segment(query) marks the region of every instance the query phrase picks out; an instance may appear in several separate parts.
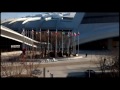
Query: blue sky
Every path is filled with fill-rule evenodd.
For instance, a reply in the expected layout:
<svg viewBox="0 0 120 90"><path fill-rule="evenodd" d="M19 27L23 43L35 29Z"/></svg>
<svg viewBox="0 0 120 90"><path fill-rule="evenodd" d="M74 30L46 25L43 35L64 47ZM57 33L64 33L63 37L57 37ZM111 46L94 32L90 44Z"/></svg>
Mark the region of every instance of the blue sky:
<svg viewBox="0 0 120 90"><path fill-rule="evenodd" d="M9 12L11 13L7 12L1 12L1 20L3 20L11 18L17 18L24 17L29 15L32 16L38 14L42 13L40 12L36 12L38 13L34 12L26 12L28 13L24 12L16 12L18 13L14 12Z"/></svg>

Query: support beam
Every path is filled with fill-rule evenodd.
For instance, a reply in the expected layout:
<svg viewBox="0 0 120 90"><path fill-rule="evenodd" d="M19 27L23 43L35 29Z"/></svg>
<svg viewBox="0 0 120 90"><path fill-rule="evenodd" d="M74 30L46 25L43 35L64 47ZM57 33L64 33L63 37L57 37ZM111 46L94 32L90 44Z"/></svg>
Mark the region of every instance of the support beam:
<svg viewBox="0 0 120 90"><path fill-rule="evenodd" d="M112 43L112 39L108 39L108 49L111 50L113 49Z"/></svg>

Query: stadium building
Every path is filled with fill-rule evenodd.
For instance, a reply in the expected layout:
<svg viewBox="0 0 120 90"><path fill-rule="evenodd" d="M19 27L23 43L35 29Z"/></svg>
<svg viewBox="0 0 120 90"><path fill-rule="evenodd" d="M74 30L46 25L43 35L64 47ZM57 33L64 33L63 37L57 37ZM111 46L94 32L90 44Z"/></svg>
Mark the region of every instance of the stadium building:
<svg viewBox="0 0 120 90"><path fill-rule="evenodd" d="M49 42L46 40L48 40L44 33L48 31L46 30L49 30L49 32L67 32L65 33L71 32L72 34L72 32L76 34L79 33L79 35L75 37L71 41L71 47L75 47L76 49L91 50L97 50L108 49L106 50L118 49L119 47L119 13L115 12L113 13L111 12L105 13L99 12L101 13L93 12L77 12L69 13L71 12L66 13L62 13L56 12L58 13L52 13L48 12L48 13L39 14L34 16L28 16L20 18L9 19L7 20L1 21L1 51L3 52L5 51L22 50L23 44L24 42L24 47L26 46L30 49L31 47L38 48L39 50L39 46L43 46L43 47L47 46L47 43L51 43L49 40ZM41 38L38 36L41 34L38 32L42 32L43 37L42 38L46 39L41 41L37 38ZM31 34L32 30L34 34L32 36ZM60 50L61 48L61 43L59 47L58 45L58 50L60 46ZM67 49L67 45L64 45L64 49L66 47ZM49 47L53 48L52 45L52 43ZM25 33L23 35L23 29ZM65 41L64 39L64 43L69 41ZM50 34L51 36L53 35L51 34ZM59 42L56 43L59 44ZM38 34L39 34L39 35L35 35ZM79 44L79 49L78 47Z"/></svg>

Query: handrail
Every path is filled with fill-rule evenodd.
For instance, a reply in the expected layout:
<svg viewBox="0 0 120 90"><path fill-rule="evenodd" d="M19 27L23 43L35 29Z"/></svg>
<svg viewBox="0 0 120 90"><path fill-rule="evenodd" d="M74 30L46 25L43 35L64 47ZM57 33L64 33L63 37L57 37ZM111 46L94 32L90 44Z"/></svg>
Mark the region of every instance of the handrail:
<svg viewBox="0 0 120 90"><path fill-rule="evenodd" d="M1 29L3 29L11 33L13 33L22 37L24 36L25 39L28 39L34 42L39 43L39 42L32 39L21 34L16 32L13 30L6 27L2 25L1 24Z"/></svg>

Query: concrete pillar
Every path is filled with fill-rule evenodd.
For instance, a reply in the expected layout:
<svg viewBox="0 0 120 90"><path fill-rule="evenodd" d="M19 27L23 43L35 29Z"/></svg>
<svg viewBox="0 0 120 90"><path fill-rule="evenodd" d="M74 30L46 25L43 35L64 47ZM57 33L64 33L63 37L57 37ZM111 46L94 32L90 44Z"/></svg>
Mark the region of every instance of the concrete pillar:
<svg viewBox="0 0 120 90"><path fill-rule="evenodd" d="M108 39L108 49L111 50L112 50L113 46L112 45L112 39Z"/></svg>
<svg viewBox="0 0 120 90"><path fill-rule="evenodd" d="M119 50L119 41L118 42L117 40L116 45Z"/></svg>
<svg viewBox="0 0 120 90"><path fill-rule="evenodd" d="M43 71L43 76L45 79L45 73L46 71L44 66Z"/></svg>

